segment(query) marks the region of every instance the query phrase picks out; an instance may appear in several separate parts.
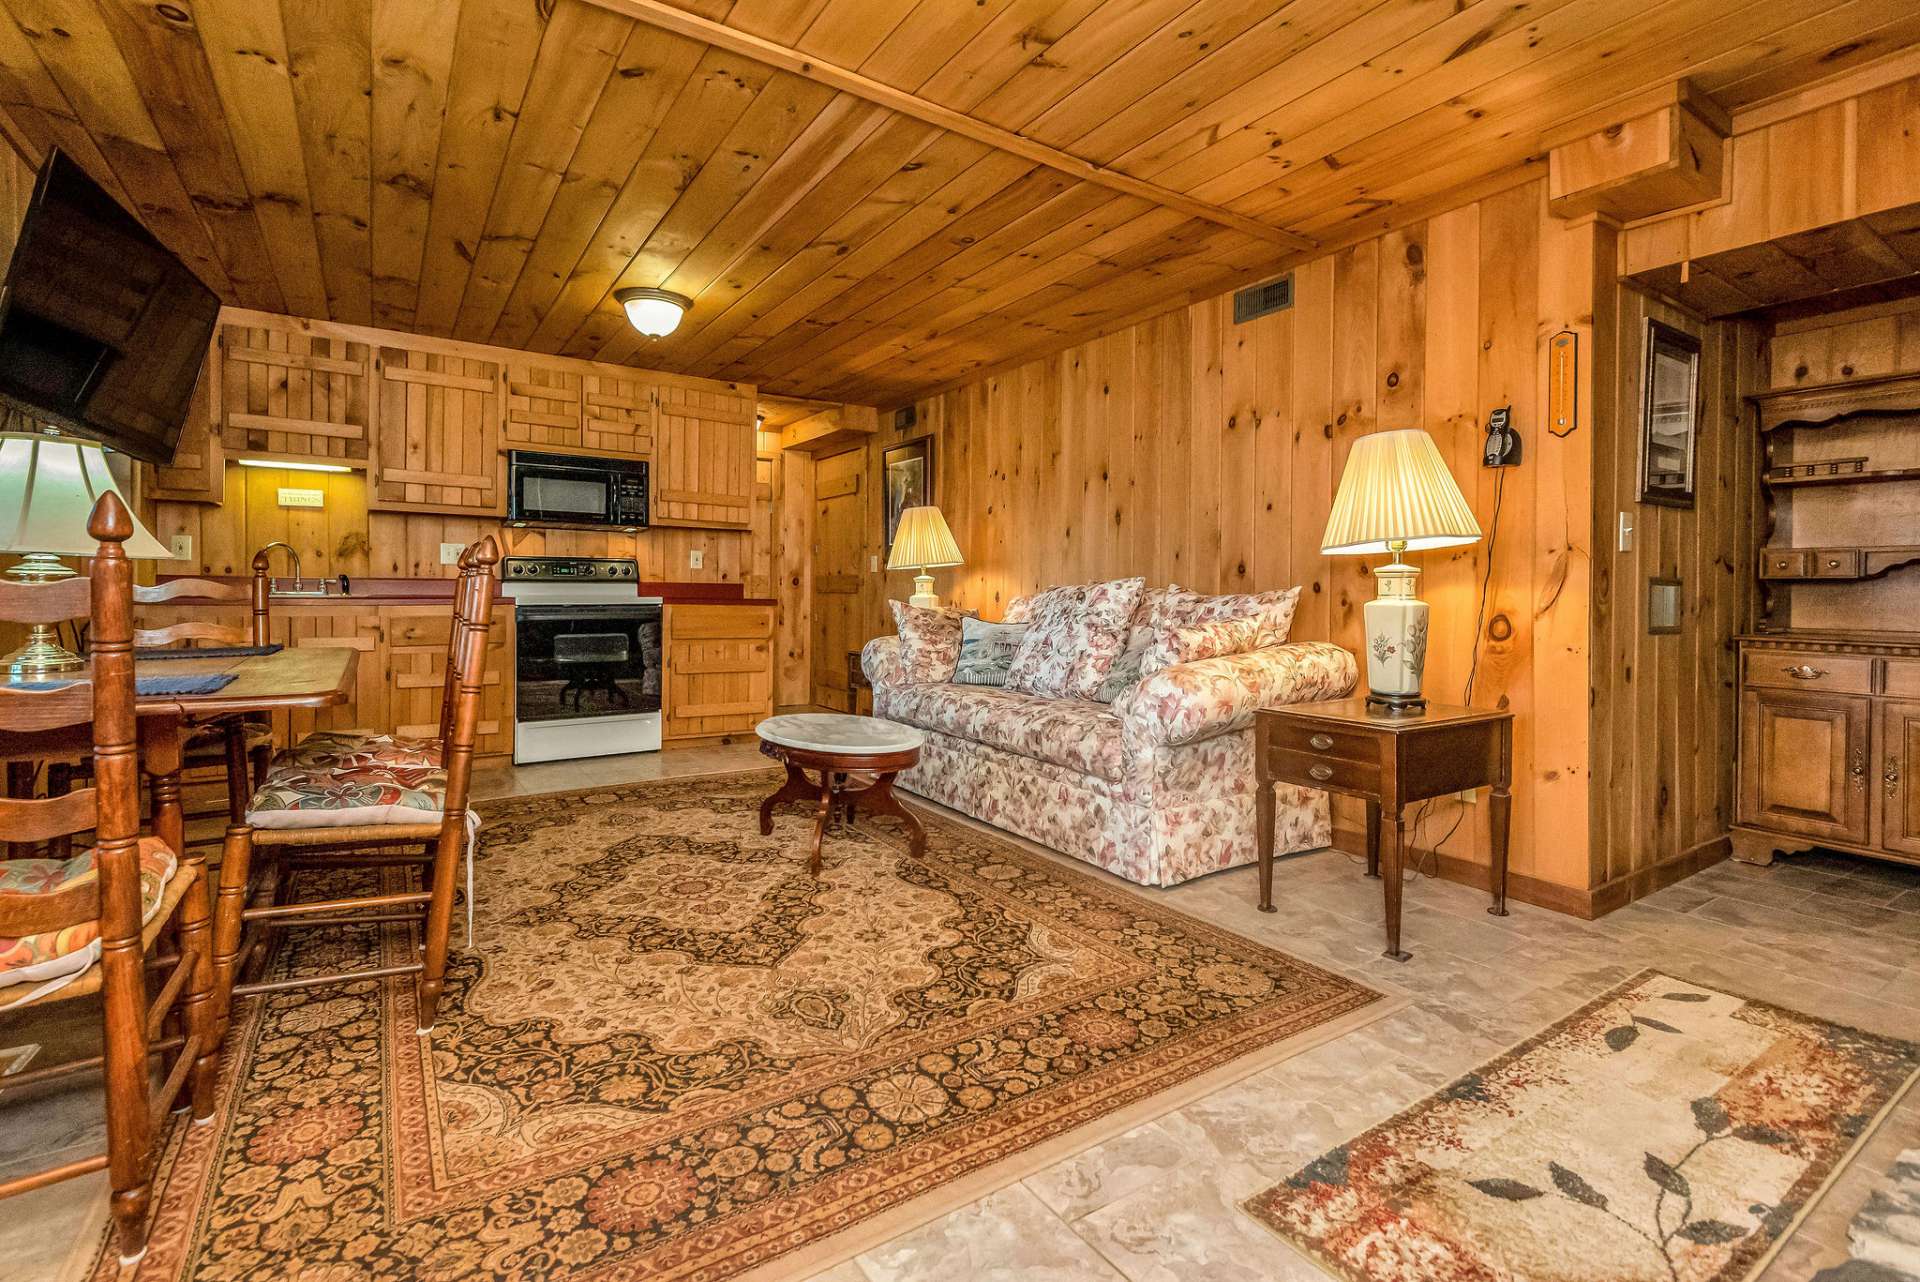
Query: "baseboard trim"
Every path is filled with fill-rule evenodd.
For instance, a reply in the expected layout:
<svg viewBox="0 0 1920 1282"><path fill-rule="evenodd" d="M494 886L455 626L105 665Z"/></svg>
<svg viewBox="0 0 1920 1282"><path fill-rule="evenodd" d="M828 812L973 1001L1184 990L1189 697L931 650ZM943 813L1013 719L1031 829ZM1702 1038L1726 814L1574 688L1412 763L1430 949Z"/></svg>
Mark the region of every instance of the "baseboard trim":
<svg viewBox="0 0 1920 1282"><path fill-rule="evenodd" d="M1730 836L1723 834L1658 863L1584 890L1509 871L1507 892L1510 899L1587 920L1596 919L1725 859L1731 852ZM1490 890L1490 868L1486 864L1417 846L1408 860L1434 868L1440 878L1483 891ZM1365 855L1365 833L1360 830L1336 826L1333 844L1341 850Z"/></svg>

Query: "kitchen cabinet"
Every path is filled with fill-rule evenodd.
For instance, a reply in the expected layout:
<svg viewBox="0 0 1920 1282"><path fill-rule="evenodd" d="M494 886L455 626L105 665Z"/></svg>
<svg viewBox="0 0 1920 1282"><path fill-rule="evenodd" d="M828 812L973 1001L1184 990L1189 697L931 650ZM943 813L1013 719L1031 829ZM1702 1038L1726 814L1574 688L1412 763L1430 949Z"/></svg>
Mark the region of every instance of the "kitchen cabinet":
<svg viewBox="0 0 1920 1282"><path fill-rule="evenodd" d="M755 493L755 399L749 392L718 391L710 387L666 383L659 385L651 484L651 518L653 525L743 529L750 527Z"/></svg>
<svg viewBox="0 0 1920 1282"><path fill-rule="evenodd" d="M172 463L153 467L151 483L145 487L145 498L157 501L218 504L224 501L226 452L219 425L216 421L212 392L218 366L211 359L201 369L176 443Z"/></svg>
<svg viewBox="0 0 1920 1282"><path fill-rule="evenodd" d="M298 462L327 462L361 469L367 467L372 443L370 349L367 343L285 329L231 324L221 326L215 337L217 378L211 381L212 412L226 454Z"/></svg>
<svg viewBox="0 0 1920 1282"><path fill-rule="evenodd" d="M771 605L669 604L664 610L662 739L668 740L748 734L773 711L773 647L774 609Z"/></svg>
<svg viewBox="0 0 1920 1282"><path fill-rule="evenodd" d="M503 423L503 367L498 361L383 345L374 361L379 404L368 507L378 510L504 515L504 461L501 456Z"/></svg>

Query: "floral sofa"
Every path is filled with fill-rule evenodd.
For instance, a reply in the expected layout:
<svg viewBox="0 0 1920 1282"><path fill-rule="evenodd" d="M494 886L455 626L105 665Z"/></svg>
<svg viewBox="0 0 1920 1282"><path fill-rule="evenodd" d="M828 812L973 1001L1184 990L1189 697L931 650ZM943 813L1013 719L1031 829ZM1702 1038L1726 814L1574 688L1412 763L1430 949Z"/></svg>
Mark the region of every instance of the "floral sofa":
<svg viewBox="0 0 1920 1282"><path fill-rule="evenodd" d="M1254 861L1257 855L1252 720L1259 707L1343 697L1358 678L1355 660L1344 648L1323 642L1292 643L1170 666L1149 675L1110 704L1021 694L998 687L908 680L898 635L869 641L862 653L863 669L872 686L875 715L921 728L928 736L919 764L898 776L902 788L1139 883L1164 886ZM1283 785L1276 788L1276 853L1330 845L1331 821L1326 793Z"/></svg>

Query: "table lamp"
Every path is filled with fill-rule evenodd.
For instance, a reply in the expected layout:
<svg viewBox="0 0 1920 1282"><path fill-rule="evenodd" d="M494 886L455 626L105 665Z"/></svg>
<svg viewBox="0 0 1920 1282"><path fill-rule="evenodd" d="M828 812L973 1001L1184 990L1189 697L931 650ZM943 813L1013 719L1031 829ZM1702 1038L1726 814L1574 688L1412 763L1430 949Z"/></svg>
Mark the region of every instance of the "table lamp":
<svg viewBox="0 0 1920 1282"><path fill-rule="evenodd" d="M77 572L60 561L59 556L93 556L98 546L86 528L95 503L104 492L121 493L110 473L103 448L95 442L65 436L24 433L0 433L0 551L25 554L5 575L19 582L46 582L71 577ZM85 660L60 644L56 623L37 623L22 646L1 661L13 675L32 677L84 667ZM135 519L133 535L122 545L130 558L167 559L173 554Z"/></svg>
<svg viewBox="0 0 1920 1282"><path fill-rule="evenodd" d="M915 590L908 604L921 608L937 608L939 603L930 569L962 565L963 558L938 507L929 505L906 508L902 511L887 562L887 570L916 570Z"/></svg>
<svg viewBox="0 0 1920 1282"><path fill-rule="evenodd" d="M1427 647L1429 606L1414 596L1419 570L1401 559L1406 552L1469 545L1482 537L1477 521L1429 435L1418 428L1371 433L1353 442L1322 540L1323 555L1391 554L1392 562L1373 571L1378 595L1364 606L1369 710L1390 715L1418 715L1427 705L1420 692Z"/></svg>

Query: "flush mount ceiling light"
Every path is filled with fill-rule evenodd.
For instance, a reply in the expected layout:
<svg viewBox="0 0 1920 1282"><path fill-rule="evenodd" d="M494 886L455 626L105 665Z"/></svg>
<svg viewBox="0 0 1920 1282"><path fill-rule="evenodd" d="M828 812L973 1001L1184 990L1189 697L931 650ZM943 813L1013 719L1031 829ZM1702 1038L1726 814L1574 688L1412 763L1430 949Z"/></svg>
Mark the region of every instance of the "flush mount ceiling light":
<svg viewBox="0 0 1920 1282"><path fill-rule="evenodd" d="M677 328L685 311L691 306L691 300L682 295L658 288L631 287L615 291L614 297L623 307L630 323L639 333L654 338L666 337Z"/></svg>

